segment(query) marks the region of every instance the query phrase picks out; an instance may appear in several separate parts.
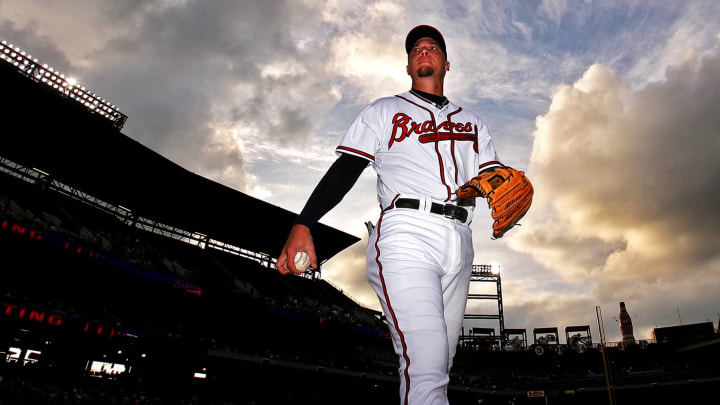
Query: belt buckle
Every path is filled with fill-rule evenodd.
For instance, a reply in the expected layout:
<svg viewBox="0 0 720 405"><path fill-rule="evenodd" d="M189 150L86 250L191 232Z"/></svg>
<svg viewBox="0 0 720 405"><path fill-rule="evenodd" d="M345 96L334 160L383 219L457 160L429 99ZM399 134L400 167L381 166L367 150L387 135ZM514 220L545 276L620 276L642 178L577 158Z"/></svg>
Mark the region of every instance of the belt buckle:
<svg viewBox="0 0 720 405"><path fill-rule="evenodd" d="M468 214L466 210L460 207L450 204L445 204L443 207L443 215L448 218L460 220L461 222L465 222Z"/></svg>

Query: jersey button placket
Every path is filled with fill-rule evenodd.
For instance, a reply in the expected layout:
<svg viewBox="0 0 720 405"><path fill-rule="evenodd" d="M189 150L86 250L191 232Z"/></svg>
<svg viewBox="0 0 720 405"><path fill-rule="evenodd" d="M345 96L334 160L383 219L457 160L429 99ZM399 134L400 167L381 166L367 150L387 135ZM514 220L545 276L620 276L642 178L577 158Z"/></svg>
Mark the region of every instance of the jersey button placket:
<svg viewBox="0 0 720 405"><path fill-rule="evenodd" d="M454 174L454 168L452 164L453 160L451 155L450 157L450 148L449 141L441 141L441 147L444 153L441 153L444 167L445 167L446 177L447 179L453 178Z"/></svg>

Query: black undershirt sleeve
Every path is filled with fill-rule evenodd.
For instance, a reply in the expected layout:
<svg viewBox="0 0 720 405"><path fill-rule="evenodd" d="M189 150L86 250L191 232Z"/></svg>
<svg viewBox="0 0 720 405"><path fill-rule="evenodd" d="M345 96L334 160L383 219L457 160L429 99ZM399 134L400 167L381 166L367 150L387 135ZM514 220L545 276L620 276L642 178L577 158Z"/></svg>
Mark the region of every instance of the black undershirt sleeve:
<svg viewBox="0 0 720 405"><path fill-rule="evenodd" d="M310 228L314 225L328 212L337 205L350 190L359 178L362 172L368 165L369 161L363 158L348 154L342 153L340 157L332 164L311 195L302 211L294 223L304 225Z"/></svg>

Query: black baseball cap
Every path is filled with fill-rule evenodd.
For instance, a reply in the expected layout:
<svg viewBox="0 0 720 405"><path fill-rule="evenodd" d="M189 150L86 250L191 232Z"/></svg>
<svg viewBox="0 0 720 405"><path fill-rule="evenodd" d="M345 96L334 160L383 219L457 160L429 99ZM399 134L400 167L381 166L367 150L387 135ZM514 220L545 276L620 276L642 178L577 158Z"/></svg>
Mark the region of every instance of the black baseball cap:
<svg viewBox="0 0 720 405"><path fill-rule="evenodd" d="M432 38L436 41L447 58L447 55L445 41L441 33L435 28L431 26L427 25L419 25L412 29L407 35L405 43L406 53L409 54L411 49L418 40L424 37Z"/></svg>

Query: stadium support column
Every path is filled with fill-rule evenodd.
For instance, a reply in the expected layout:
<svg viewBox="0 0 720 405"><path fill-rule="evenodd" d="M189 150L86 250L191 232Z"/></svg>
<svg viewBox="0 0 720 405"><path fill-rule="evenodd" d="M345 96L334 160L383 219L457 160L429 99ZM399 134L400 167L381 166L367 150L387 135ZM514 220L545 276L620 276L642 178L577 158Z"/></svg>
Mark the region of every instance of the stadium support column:
<svg viewBox="0 0 720 405"><path fill-rule="evenodd" d="M135 225L137 221L137 219L135 215L132 211L128 211L126 216L126 220L125 220L127 225L132 228L136 226Z"/></svg>
<svg viewBox="0 0 720 405"><path fill-rule="evenodd" d="M502 298L502 293L501 280L499 272L496 274L497 280L496 284L497 290L497 299L498 311L499 325L499 329L501 348L502 350L506 346L507 342L506 341L506 337L504 325L504 314Z"/></svg>
<svg viewBox="0 0 720 405"><path fill-rule="evenodd" d="M38 179L36 184L38 185L41 191L45 191L45 190L49 189L52 183L52 180L49 174L42 171L38 169L33 169L35 170L41 174L41 177Z"/></svg>

